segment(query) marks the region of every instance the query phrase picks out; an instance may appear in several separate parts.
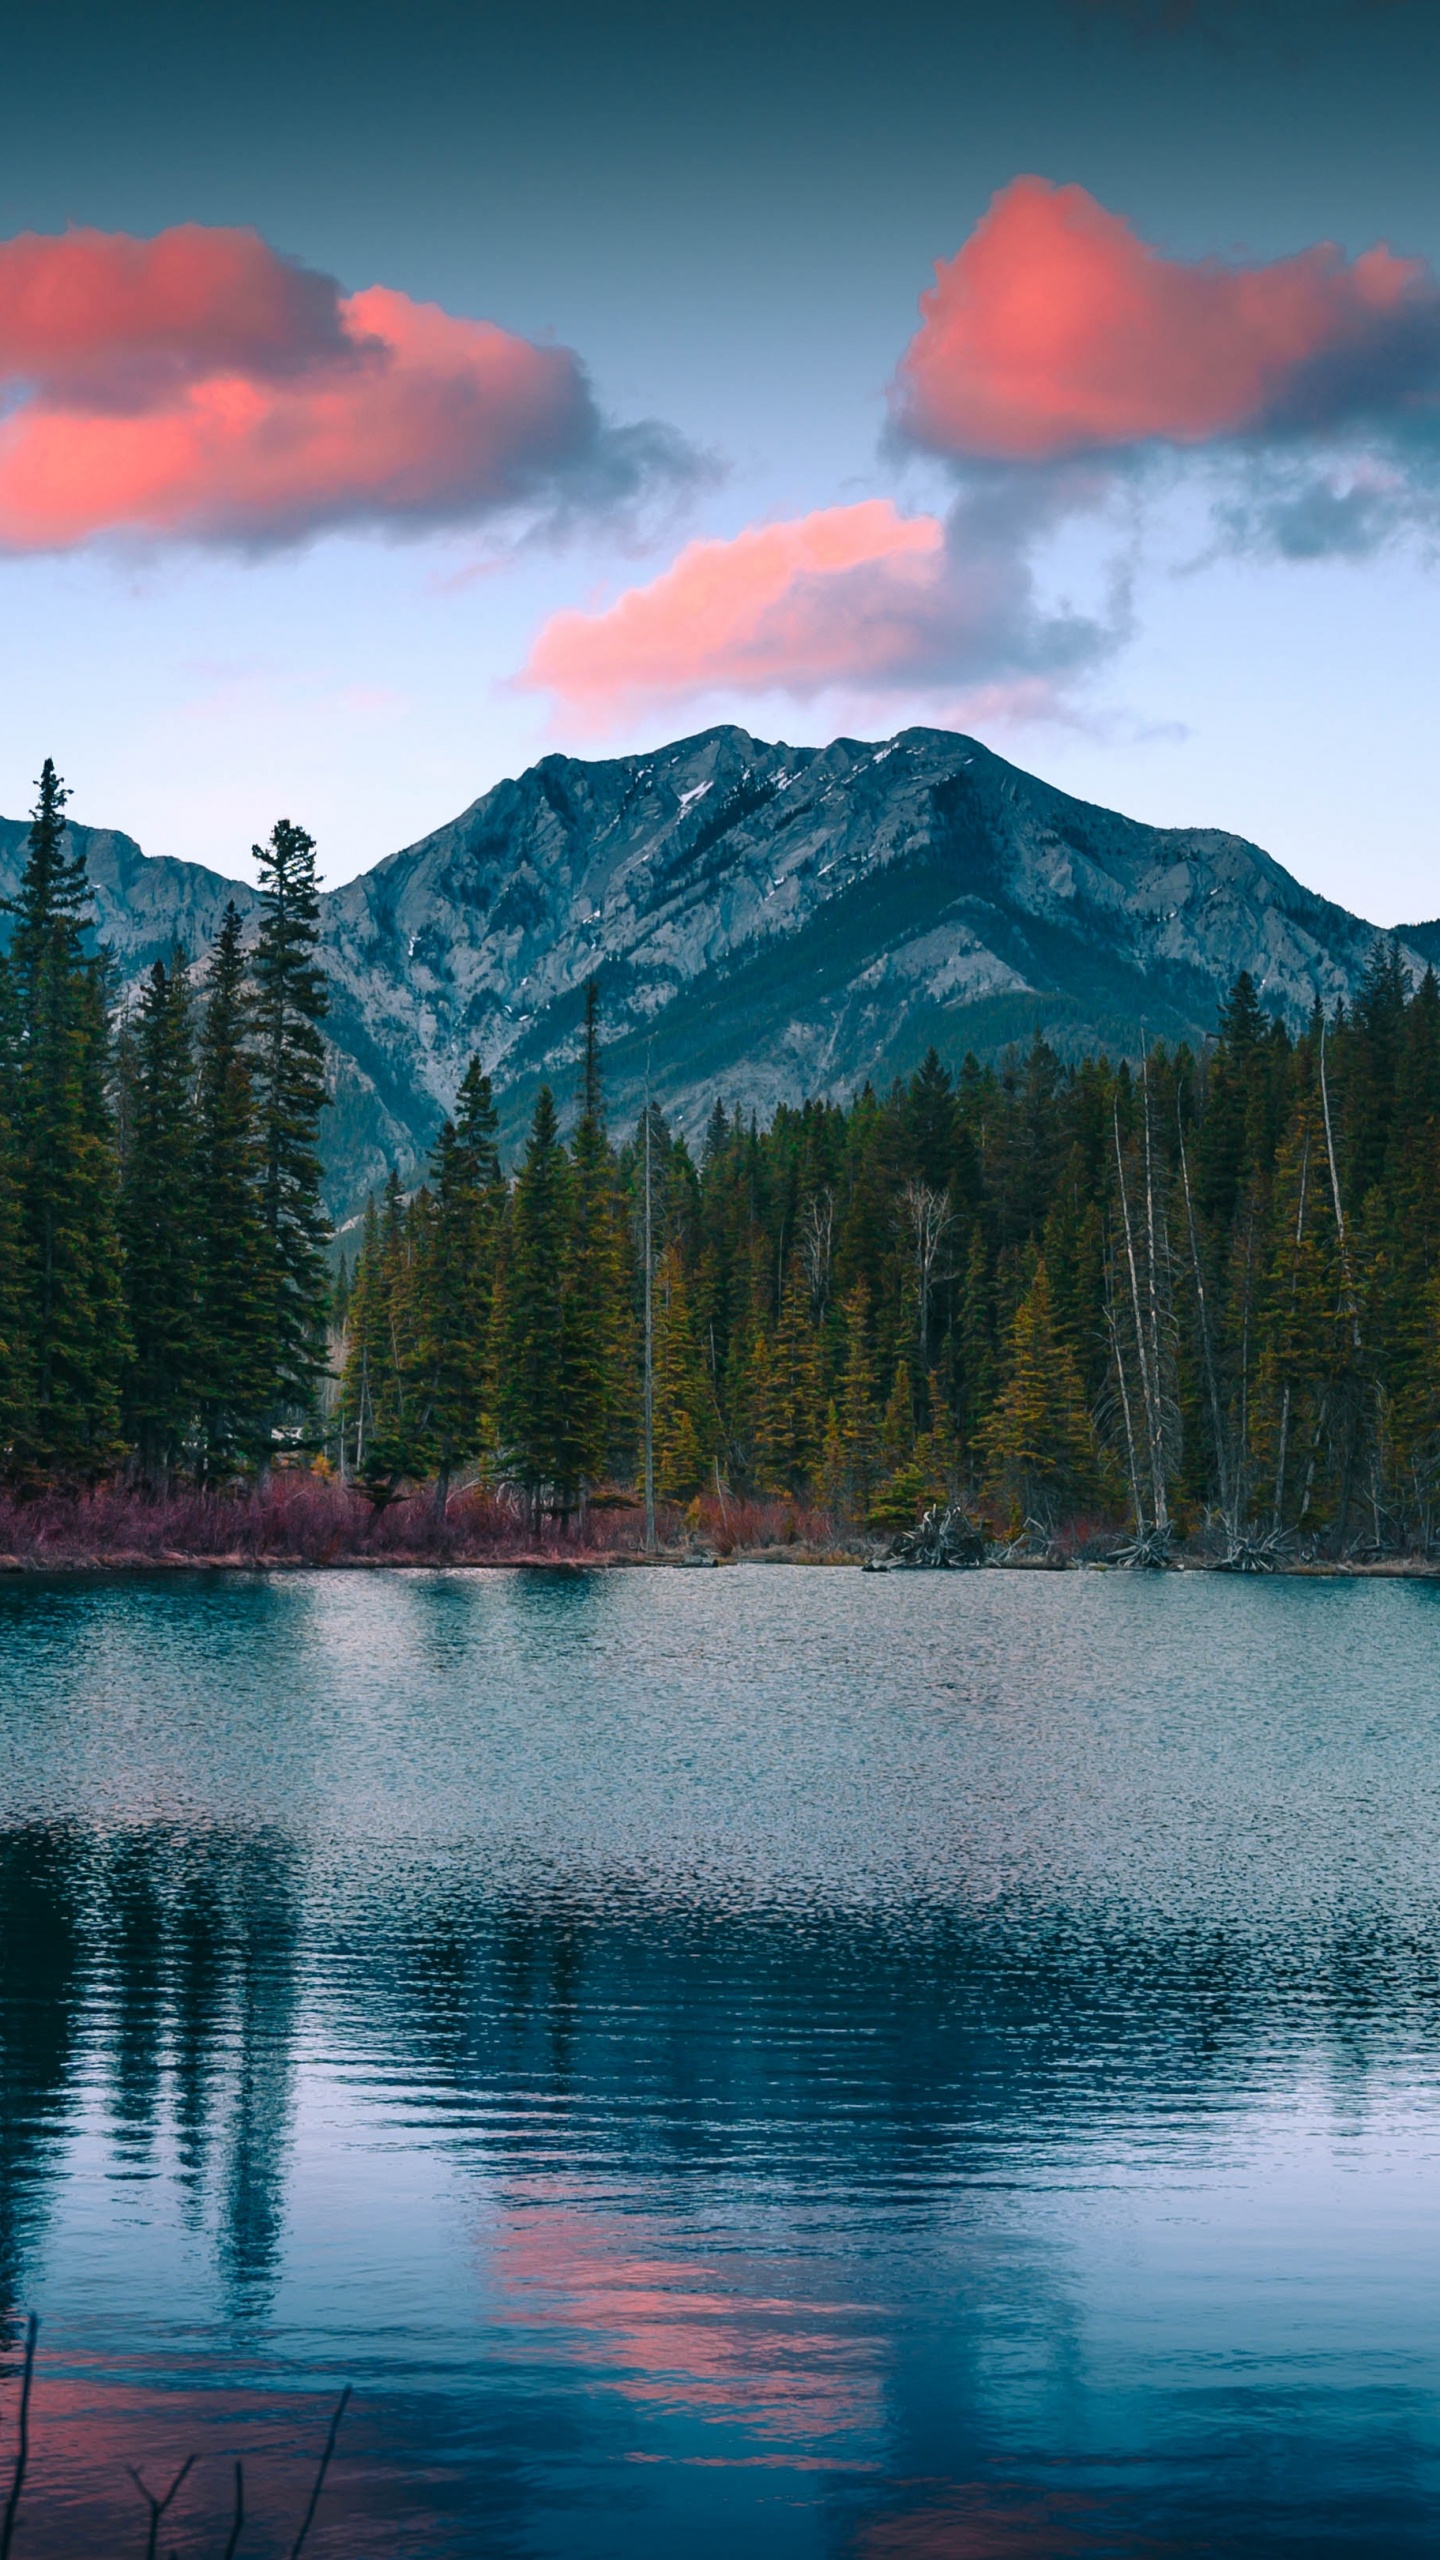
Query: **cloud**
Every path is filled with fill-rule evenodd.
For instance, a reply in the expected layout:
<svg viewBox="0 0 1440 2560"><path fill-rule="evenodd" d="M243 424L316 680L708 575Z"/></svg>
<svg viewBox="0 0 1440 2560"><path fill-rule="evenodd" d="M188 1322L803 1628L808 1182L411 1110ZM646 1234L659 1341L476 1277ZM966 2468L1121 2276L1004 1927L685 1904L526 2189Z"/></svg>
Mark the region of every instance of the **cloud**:
<svg viewBox="0 0 1440 2560"><path fill-rule="evenodd" d="M1265 455L1253 457L1244 471L1229 474L1214 508L1215 546L1194 567L1221 552L1304 563L1326 559L1365 560L1418 532L1432 556L1440 523L1440 494L1433 455L1362 450L1296 458Z"/></svg>
<svg viewBox="0 0 1440 2560"><path fill-rule="evenodd" d="M562 512L625 504L692 471L688 450L663 427L606 425L577 356L376 286L346 297L333 279L280 256L254 232L182 225L148 241L84 230L0 242L0 546L19 551L66 549L104 535L253 546L297 540L329 527L466 523L524 504Z"/></svg>
<svg viewBox="0 0 1440 2560"><path fill-rule="evenodd" d="M985 689L993 707L1003 698L1033 715L1055 705L1055 689L1116 645L1118 626L1038 606L1026 554L1044 511L1011 490L961 502L948 518L901 515L889 500L875 499L747 529L732 538L693 540L661 576L629 590L602 612L561 611L540 630L520 683L553 691L583 728L605 728L626 715L707 693L782 693L803 700L834 689L867 696L940 688Z"/></svg>
<svg viewBox="0 0 1440 2560"><path fill-rule="evenodd" d="M1428 419L1440 379L1440 286L1425 264L1376 246L1350 262L1329 243L1262 265L1162 257L1083 189L1025 176L1004 188L956 257L937 266L935 287L922 298L922 325L902 359L892 390L892 414L901 439L956 460L1037 463L1148 446L1199 447L1227 440L1290 439L1372 423L1386 429Z"/></svg>

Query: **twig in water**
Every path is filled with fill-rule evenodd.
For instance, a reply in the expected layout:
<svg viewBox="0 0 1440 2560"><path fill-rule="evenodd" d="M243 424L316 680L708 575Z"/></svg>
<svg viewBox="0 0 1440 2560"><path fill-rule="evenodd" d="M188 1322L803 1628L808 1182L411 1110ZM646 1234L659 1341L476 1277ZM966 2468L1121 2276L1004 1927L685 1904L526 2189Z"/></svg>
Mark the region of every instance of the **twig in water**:
<svg viewBox="0 0 1440 2560"><path fill-rule="evenodd" d="M28 2463L29 2439L29 2413L36 2343L39 2325L38 2316L33 2313L28 2318L19 2412L17 2450L11 2486L0 2531L0 2560L9 2560L14 2529Z"/></svg>
<svg viewBox="0 0 1440 2560"><path fill-rule="evenodd" d="M245 2520L243 2482L243 2464L238 2458L235 2463L235 2505L232 2525L223 2560L233 2560Z"/></svg>
<svg viewBox="0 0 1440 2560"><path fill-rule="evenodd" d="M315 2515L330 2462L332 2458L340 2424L351 2394L351 2387L348 2383L343 2390L332 2418L326 2442L305 2516L291 2551L290 2560L298 2560Z"/></svg>
<svg viewBox="0 0 1440 2560"><path fill-rule="evenodd" d="M131 2465L126 2464L126 2470L150 2509L150 2523L145 2560L155 2560L158 2542L159 2521L175 2497L197 2458L193 2454L188 2456L173 2479L163 2498L158 2498L151 2492L138 2471Z"/></svg>

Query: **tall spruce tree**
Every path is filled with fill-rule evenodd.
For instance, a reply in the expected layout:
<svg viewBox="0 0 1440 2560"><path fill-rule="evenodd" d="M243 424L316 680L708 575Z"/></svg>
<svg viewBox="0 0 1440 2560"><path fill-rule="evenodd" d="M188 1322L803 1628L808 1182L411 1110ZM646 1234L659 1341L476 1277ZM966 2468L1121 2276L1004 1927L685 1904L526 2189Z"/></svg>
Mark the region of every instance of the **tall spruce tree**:
<svg viewBox="0 0 1440 2560"><path fill-rule="evenodd" d="M260 871L260 922L253 960L253 1060L261 1170L261 1204L266 1253L262 1338L268 1371L271 1424L286 1413L308 1419L326 1359L327 1285L324 1252L328 1229L321 1201L322 1170L317 1147L318 1118L325 1103L324 1042L318 1026L328 1012L326 981L316 956L319 936L314 840L301 828L281 819L264 847L252 848Z"/></svg>
<svg viewBox="0 0 1440 2560"><path fill-rule="evenodd" d="M30 1420L31 1372L26 1279L23 1248L21 1174L18 1134L19 1114L18 1043L13 980L5 957L0 954L0 1480L19 1472Z"/></svg>
<svg viewBox="0 0 1440 2560"><path fill-rule="evenodd" d="M125 1258L125 1296L132 1352L124 1384L124 1425L141 1477L165 1480L183 1458L202 1387L196 1137L192 1011L185 956L178 948L169 964L157 960L147 977L124 1061L123 1145L120 1222Z"/></svg>
<svg viewBox="0 0 1440 2560"><path fill-rule="evenodd" d="M496 1259L503 1216L504 1190L496 1141L497 1122L489 1081L473 1055L460 1089L454 1118L445 1120L431 1153L432 1199L426 1248L419 1280L419 1368L428 1439L436 1472L435 1505L443 1513L454 1472L479 1454L484 1444Z"/></svg>
<svg viewBox="0 0 1440 2560"><path fill-rule="evenodd" d="M1008 1506L1014 1521L1029 1513L1050 1521L1094 1495L1096 1482L1093 1433L1074 1360L1057 1329L1048 1277L1043 1260L1037 1260L1032 1279L1010 1325L1006 1379L984 1434L988 1492Z"/></svg>
<svg viewBox="0 0 1440 2560"><path fill-rule="evenodd" d="M587 983L579 1120L570 1148L570 1235L565 1299L564 1354L570 1452L567 1471L582 1489L600 1480L615 1455L630 1403L629 1324L627 1320L628 1271L615 1161L606 1136L599 1056L597 983Z"/></svg>
<svg viewBox="0 0 1440 2560"><path fill-rule="evenodd" d="M205 1473L212 1476L263 1450L268 1433L271 1370L265 1338L269 1308L267 1238L261 1199L261 1154L248 1031L246 972L239 913L229 902L210 959L200 1039L194 1162L195 1213L198 1255L198 1401Z"/></svg>
<svg viewBox="0 0 1440 2560"><path fill-rule="evenodd" d="M569 1169L559 1135L553 1093L543 1085L537 1098L524 1158L514 1186L496 1315L497 1357L497 1417L504 1464L525 1494L532 1523L537 1524L547 1496L555 1508L567 1509L579 1489L567 1394L565 1304L571 1221Z"/></svg>
<svg viewBox="0 0 1440 2560"><path fill-rule="evenodd" d="M26 1452L31 1469L63 1480L94 1481L122 1455L120 1387L128 1352L117 1214L117 1162L107 1092L109 1057L105 961L83 947L90 916L84 857L71 847L64 811L67 794L49 758L45 759L19 896L8 908L15 920L9 955L14 988L15 1104L19 1184L19 1261L31 1374Z"/></svg>
<svg viewBox="0 0 1440 2560"><path fill-rule="evenodd" d="M712 1383L696 1337L683 1259L678 1243L671 1243L660 1258L655 1285L654 1417L656 1490L662 1500L682 1500L697 1494L719 1451L720 1431Z"/></svg>
<svg viewBox="0 0 1440 2560"><path fill-rule="evenodd" d="M346 1348L342 1376L339 1417L342 1473L352 1473L357 1480L368 1483L378 1426L377 1415L388 1365L389 1335L384 1256L378 1212L373 1193L365 1204L361 1242L346 1307Z"/></svg>

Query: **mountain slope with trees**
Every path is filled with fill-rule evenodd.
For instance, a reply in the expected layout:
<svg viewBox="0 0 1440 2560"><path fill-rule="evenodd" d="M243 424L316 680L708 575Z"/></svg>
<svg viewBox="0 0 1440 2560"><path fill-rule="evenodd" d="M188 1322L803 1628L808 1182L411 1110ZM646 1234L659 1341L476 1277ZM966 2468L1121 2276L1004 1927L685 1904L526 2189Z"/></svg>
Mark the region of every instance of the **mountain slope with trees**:
<svg viewBox="0 0 1440 2560"><path fill-rule="evenodd" d="M124 1481L148 1495L265 1485L278 1455L355 1486L377 1510L425 1491L440 1525L458 1484L516 1504L531 1527L635 1494L649 1406L658 1499L725 1521L730 1500L816 1506L863 1533L908 1523L928 1501L962 1499L998 1529L1127 1518L1133 1551L1157 1560L1198 1527L1239 1554L1430 1550L1440 1525L1440 988L1429 966L1415 983L1398 940L1374 937L1355 993L1290 1028L1241 969L1208 1038L1068 1061L1043 1039L949 1069L932 1048L911 1076L778 1108L768 1126L716 1096L696 1147L656 1099L621 1144L607 1127L600 982L585 986L580 1058L566 1088L539 1087L523 1146L505 1150L490 1079L475 1052L416 1187L394 1166L366 1207L356 1265L329 1284L318 1148L329 1003L311 837L283 819L260 848L254 942L229 903L206 954L171 950L118 1005L59 777L45 765L0 972L0 1477L21 1497Z"/></svg>

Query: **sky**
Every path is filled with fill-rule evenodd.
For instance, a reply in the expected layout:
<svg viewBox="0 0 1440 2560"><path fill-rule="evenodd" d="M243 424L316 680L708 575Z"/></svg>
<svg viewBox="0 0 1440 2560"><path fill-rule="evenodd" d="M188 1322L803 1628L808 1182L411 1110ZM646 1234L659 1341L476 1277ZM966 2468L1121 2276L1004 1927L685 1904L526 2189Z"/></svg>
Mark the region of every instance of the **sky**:
<svg viewBox="0 0 1440 2560"><path fill-rule="evenodd" d="M333 883L413 840L543 753L627 754L726 719L796 744L930 723L963 729L1064 788L1158 823L1219 825L1259 841L1308 883L1383 924L1440 914L1434 709L1440 524L1440 0L919 0L887 10L836 0L487 8L441 0L18 7L0 0L9 115L0 171L0 812L20 814L47 752L70 781L74 815L235 875L279 814L309 826Z"/></svg>

